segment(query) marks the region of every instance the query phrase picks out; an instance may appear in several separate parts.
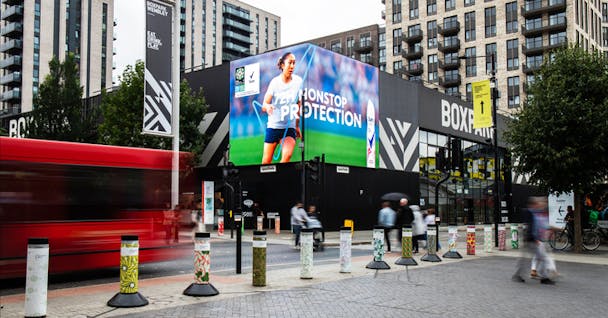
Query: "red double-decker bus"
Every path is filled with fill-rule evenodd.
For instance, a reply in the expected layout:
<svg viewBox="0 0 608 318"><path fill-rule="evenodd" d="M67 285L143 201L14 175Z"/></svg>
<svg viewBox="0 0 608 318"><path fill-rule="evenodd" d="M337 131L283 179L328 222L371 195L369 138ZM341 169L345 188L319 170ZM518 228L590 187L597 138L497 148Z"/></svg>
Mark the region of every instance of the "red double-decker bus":
<svg viewBox="0 0 608 318"><path fill-rule="evenodd" d="M170 210L172 151L41 140L0 137L0 279L24 276L26 268L27 240L32 237L45 237L49 239L50 255L49 272L54 273L118 266L121 235L138 235L140 246L139 259L141 263L171 259L185 255L189 250L178 241L179 214ZM191 170L187 164L190 158L190 153L180 153L180 191L193 192Z"/></svg>

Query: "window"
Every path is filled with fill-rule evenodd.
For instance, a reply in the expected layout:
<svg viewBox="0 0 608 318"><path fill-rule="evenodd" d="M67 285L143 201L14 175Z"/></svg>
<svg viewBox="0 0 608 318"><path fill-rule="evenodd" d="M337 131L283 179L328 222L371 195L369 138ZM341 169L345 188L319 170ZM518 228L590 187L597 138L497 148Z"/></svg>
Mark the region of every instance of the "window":
<svg viewBox="0 0 608 318"><path fill-rule="evenodd" d="M330 50L337 53L342 53L341 41L339 40L335 40L330 42Z"/></svg>
<svg viewBox="0 0 608 318"><path fill-rule="evenodd" d="M431 82L436 82L438 78L438 56L435 54L428 56L428 81Z"/></svg>
<svg viewBox="0 0 608 318"><path fill-rule="evenodd" d="M437 12L437 0L427 0L427 15L435 15Z"/></svg>
<svg viewBox="0 0 608 318"><path fill-rule="evenodd" d="M541 55L538 55L534 56L527 56L526 59L526 66L529 68L538 68L542 65L543 61L543 56Z"/></svg>
<svg viewBox="0 0 608 318"><path fill-rule="evenodd" d="M476 60L477 60L476 55L476 50L475 46L470 48L466 48L465 50L466 62L466 76L468 77L472 77L477 75Z"/></svg>
<svg viewBox="0 0 608 318"><path fill-rule="evenodd" d="M527 49L531 49L538 48L542 47L543 43L542 36L536 36L538 37L530 38L526 38L525 41L525 46Z"/></svg>
<svg viewBox="0 0 608 318"><path fill-rule="evenodd" d="M402 13L401 9L402 5L401 0L393 0L393 4L392 9L393 10L392 19L393 23L399 23L403 20L402 19L401 13Z"/></svg>
<svg viewBox="0 0 608 318"><path fill-rule="evenodd" d="M436 19L431 21L427 22L427 37L428 47L429 49L434 48L436 48L438 43L437 40L437 33L438 31Z"/></svg>
<svg viewBox="0 0 608 318"><path fill-rule="evenodd" d="M453 86L455 87L449 87L445 89L445 94L451 96L459 96L460 94L457 86Z"/></svg>
<svg viewBox="0 0 608 318"><path fill-rule="evenodd" d="M497 46L496 48L496 43L489 43L491 44L486 44L486 50L485 54L486 58L486 73L490 75L493 70L492 66L492 56L494 56L494 68L497 60L498 62L498 57L496 56L496 52Z"/></svg>
<svg viewBox="0 0 608 318"><path fill-rule="evenodd" d="M465 13L465 41L474 41L476 38L476 34L475 11L471 11L473 12L469 12Z"/></svg>
<svg viewBox="0 0 608 318"><path fill-rule="evenodd" d="M464 0L464 5L465 7L474 5L475 4L475 0Z"/></svg>
<svg viewBox="0 0 608 318"><path fill-rule="evenodd" d="M394 61L393 64L393 70L394 74L398 74L402 69L403 68L403 64L402 60L398 60L400 61Z"/></svg>
<svg viewBox="0 0 608 318"><path fill-rule="evenodd" d="M608 27L602 27L602 31L603 35L602 37L603 45L604 47L608 47Z"/></svg>
<svg viewBox="0 0 608 318"><path fill-rule="evenodd" d="M520 91L519 87L520 85L519 76L515 76L513 77L509 77L507 78L508 86L508 107L511 108L519 107L520 103L520 95L519 91Z"/></svg>
<svg viewBox="0 0 608 318"><path fill-rule="evenodd" d="M507 70L515 70L519 68L518 51L518 39L513 39L511 40L507 40Z"/></svg>
<svg viewBox="0 0 608 318"><path fill-rule="evenodd" d="M393 56L396 56L401 54L402 46L402 28L398 28L393 30Z"/></svg>
<svg viewBox="0 0 608 318"><path fill-rule="evenodd" d="M409 18L412 19L417 19L419 16L419 0L409 0Z"/></svg>
<svg viewBox="0 0 608 318"><path fill-rule="evenodd" d="M550 15L549 18L549 25L559 25L564 24L566 23L566 19L565 12L561 12L559 13Z"/></svg>
<svg viewBox="0 0 608 318"><path fill-rule="evenodd" d="M513 33L518 31L518 22L517 1L512 2L506 3L505 7L506 17L506 33Z"/></svg>
<svg viewBox="0 0 608 318"><path fill-rule="evenodd" d="M456 6L456 0L445 0L445 11L454 10Z"/></svg>
<svg viewBox="0 0 608 318"><path fill-rule="evenodd" d="M566 42L566 33L564 30L563 32L551 33L549 37L549 44L552 45L558 45Z"/></svg>
<svg viewBox="0 0 608 318"><path fill-rule="evenodd" d="M495 7L485 8L485 36L488 37L492 37L496 36L496 9Z"/></svg>
<svg viewBox="0 0 608 318"><path fill-rule="evenodd" d="M472 85L471 83L467 83L466 86L466 100L472 102Z"/></svg>
<svg viewBox="0 0 608 318"><path fill-rule="evenodd" d="M602 22L607 23L608 23L608 2L604 2L606 3L602 3Z"/></svg>
<svg viewBox="0 0 608 318"><path fill-rule="evenodd" d="M355 58L354 47L355 42L354 37L350 36L346 38L346 55L354 59Z"/></svg>

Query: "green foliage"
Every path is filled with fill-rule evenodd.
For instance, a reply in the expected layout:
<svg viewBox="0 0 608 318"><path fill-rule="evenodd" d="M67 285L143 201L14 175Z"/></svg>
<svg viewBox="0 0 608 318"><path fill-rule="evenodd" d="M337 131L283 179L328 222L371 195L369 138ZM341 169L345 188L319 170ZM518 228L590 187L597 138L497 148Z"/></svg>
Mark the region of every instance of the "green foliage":
<svg viewBox="0 0 608 318"><path fill-rule="evenodd" d="M99 126L99 142L105 144L162 149L172 149L172 138L142 134L143 121L144 89L144 76L145 66L143 62L139 61L133 66L128 66L123 73L120 86L110 93L104 94L101 107L103 119L103 123ZM207 137L199 132L198 127L208 108L202 92L193 93L185 79L180 84L180 151L193 152L196 165L207 141Z"/></svg>
<svg viewBox="0 0 608 318"><path fill-rule="evenodd" d="M49 73L40 85L38 93L33 100L34 108L32 115L32 122L28 126L27 137L32 138L81 142L94 142L97 138L96 124L100 115L95 109L87 109L83 106L82 99L83 92L79 80L78 66L73 53L69 53L62 64L55 56L49 63Z"/></svg>
<svg viewBox="0 0 608 318"><path fill-rule="evenodd" d="M553 59L544 63L529 90L525 106L511 123L505 135L514 157L520 160L515 168L518 172L530 174L532 182L549 191L562 192L574 191L580 193L592 190L597 184L606 182L608 175L608 60L599 54L589 53L578 47L571 47L556 51Z"/></svg>

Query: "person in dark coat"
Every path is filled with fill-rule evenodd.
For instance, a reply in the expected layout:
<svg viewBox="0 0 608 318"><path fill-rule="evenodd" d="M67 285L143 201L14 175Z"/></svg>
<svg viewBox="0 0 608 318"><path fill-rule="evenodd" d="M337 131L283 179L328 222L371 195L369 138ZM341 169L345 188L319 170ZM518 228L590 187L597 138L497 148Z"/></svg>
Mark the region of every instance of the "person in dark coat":
<svg viewBox="0 0 608 318"><path fill-rule="evenodd" d="M402 198L399 202L400 207L397 212L396 226L398 233L398 241L400 245L402 241L402 228L405 226L411 226L414 220L414 216L412 211L409 206L409 202L407 198Z"/></svg>

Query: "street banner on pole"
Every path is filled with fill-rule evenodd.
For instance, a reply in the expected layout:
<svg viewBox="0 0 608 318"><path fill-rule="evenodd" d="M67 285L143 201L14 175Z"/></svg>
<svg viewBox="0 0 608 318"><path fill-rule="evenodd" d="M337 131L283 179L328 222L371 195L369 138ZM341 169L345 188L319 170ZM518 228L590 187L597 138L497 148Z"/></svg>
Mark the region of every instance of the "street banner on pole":
<svg viewBox="0 0 608 318"><path fill-rule="evenodd" d="M473 106L473 129L492 127L492 106L490 86L490 80L482 80L484 81L472 82Z"/></svg>
<svg viewBox="0 0 608 318"><path fill-rule="evenodd" d="M146 45L145 68L143 133L168 136L172 136L172 60L172 23L173 9L172 5L153 0L146 0Z"/></svg>

